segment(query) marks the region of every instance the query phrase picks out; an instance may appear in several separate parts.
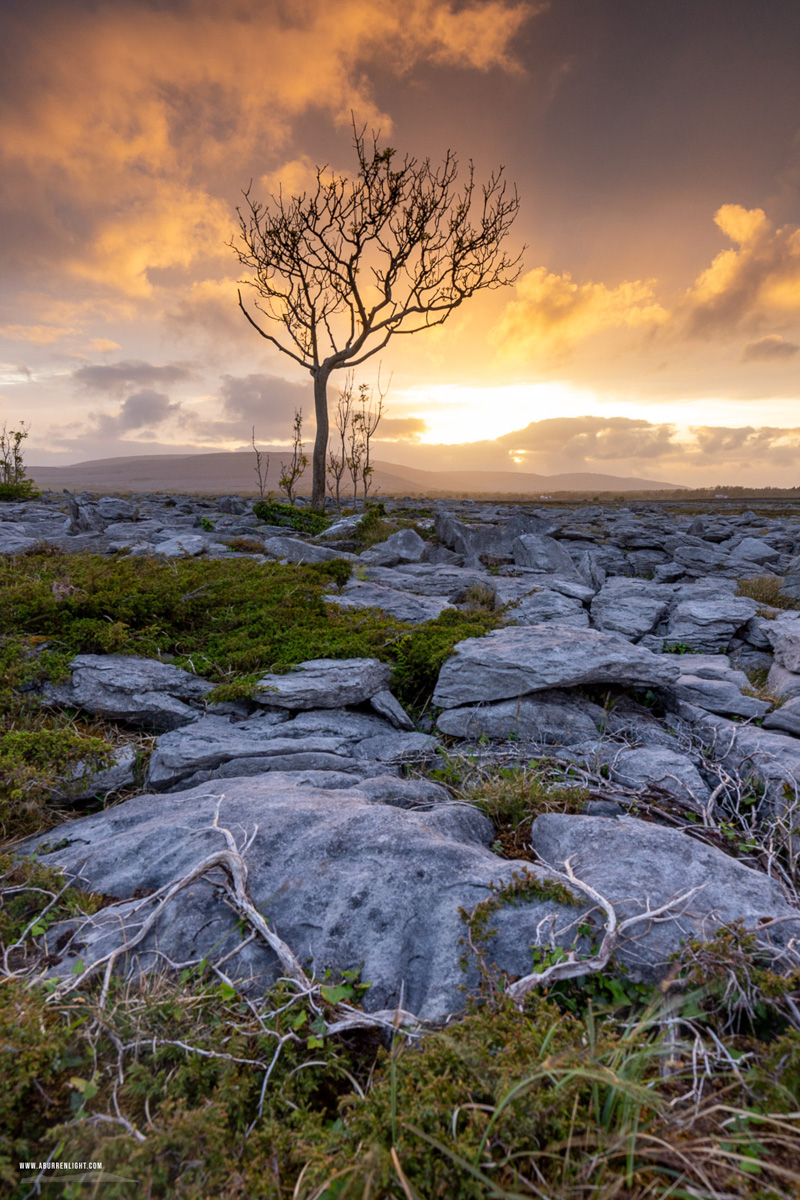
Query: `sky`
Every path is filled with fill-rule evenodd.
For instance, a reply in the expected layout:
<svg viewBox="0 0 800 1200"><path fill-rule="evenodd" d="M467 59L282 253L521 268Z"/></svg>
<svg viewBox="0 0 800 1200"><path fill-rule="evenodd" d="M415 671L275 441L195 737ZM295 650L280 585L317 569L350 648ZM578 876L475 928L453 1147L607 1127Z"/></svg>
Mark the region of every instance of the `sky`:
<svg viewBox="0 0 800 1200"><path fill-rule="evenodd" d="M516 284L472 298L438 329L393 339L379 356L383 385L390 381L377 449L380 460L421 467L473 465L543 473L586 470L696 485L800 485L800 7L795 0L549 0L27 0L0 0L0 424L28 422L27 462L56 465L110 456L242 449L250 443L288 445L294 412L303 408L305 436L314 438L310 375L256 334L237 307L241 268L231 247L244 188L260 199L304 191L318 166L354 174L353 119L398 152L437 163L451 149L480 182L501 165L520 195L520 210L506 245L523 260ZM378 358L360 366L356 381L376 385Z"/></svg>

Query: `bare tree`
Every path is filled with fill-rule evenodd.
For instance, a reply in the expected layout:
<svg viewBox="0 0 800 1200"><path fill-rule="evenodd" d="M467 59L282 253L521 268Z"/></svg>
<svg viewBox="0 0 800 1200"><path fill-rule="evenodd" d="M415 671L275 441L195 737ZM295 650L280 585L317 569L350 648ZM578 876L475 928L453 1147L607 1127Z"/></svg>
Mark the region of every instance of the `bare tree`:
<svg viewBox="0 0 800 1200"><path fill-rule="evenodd" d="M347 456L347 465L353 484L353 508L356 509L357 503L358 484L362 474L362 469L365 453L365 443L362 430L362 419L365 400L365 393L368 389L368 385L361 383L359 387L359 397L358 402L361 406L361 411L355 409L351 415L348 443L349 452Z"/></svg>
<svg viewBox="0 0 800 1200"><path fill-rule="evenodd" d="M346 376L344 387L340 390L333 419L339 438L338 449L331 449L328 454L327 472L333 484L337 510L341 511L341 483L347 468L347 447L346 440L351 414L354 380L353 372L349 371Z"/></svg>
<svg viewBox="0 0 800 1200"><path fill-rule="evenodd" d="M363 498L366 505L371 485L374 468L371 464L371 440L377 430L384 411L384 404L391 382L391 375L385 389L381 389L380 370L379 364L377 387L378 397L374 401L372 389L367 393L366 389L362 389L361 396L360 428L364 446L364 453L361 471Z"/></svg>
<svg viewBox="0 0 800 1200"><path fill-rule="evenodd" d="M354 122L353 135L359 169L354 179L337 175L326 166L316 168L316 185L300 196L271 195L268 205L255 199L247 188L244 210L239 209L240 237L230 243L241 264L255 275L243 282L256 292L253 315L239 294L239 306L256 332L310 373L314 383L316 437L313 455L312 506L324 509L329 428L327 385L333 370L355 367L385 347L393 334L410 334L442 324L463 302L481 291L496 289L517 280L521 256L511 257L501 247L520 208L516 187L509 190L501 168L477 189L471 161L463 184L458 186L458 161L449 149L440 167L408 156L398 163L393 148L380 148L375 133L369 146Z"/></svg>
<svg viewBox="0 0 800 1200"><path fill-rule="evenodd" d="M307 456L303 453L304 445L302 439L302 409L296 409L293 424L293 440L292 457L288 462L281 460L281 475L279 481L279 487L285 493L290 504L294 505L296 497L296 486L305 470L308 462Z"/></svg>
<svg viewBox="0 0 800 1200"><path fill-rule="evenodd" d="M255 440L255 428L253 425L251 435L251 441L256 457L256 465L254 470L257 475L259 495L262 500L265 498L266 486L269 471L270 461L270 454L266 455L266 462L264 462L264 457L261 451L257 448Z"/></svg>

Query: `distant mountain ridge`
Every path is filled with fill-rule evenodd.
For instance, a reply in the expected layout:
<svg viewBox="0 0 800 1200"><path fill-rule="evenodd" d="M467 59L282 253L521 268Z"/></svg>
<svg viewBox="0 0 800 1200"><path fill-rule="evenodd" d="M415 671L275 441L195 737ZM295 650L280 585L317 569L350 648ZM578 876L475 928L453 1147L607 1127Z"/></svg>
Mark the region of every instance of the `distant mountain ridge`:
<svg viewBox="0 0 800 1200"><path fill-rule="evenodd" d="M63 467L29 466L27 471L39 487L47 490L108 491L117 492L258 493L253 453L243 451L197 454L131 456L92 460ZM539 495L562 491L577 491L590 493L650 490L682 490L681 485L660 481L587 472L546 475L503 470L474 471L469 469L440 471L424 470L377 460L374 464L373 491L387 495L451 496L457 494ZM266 451L274 457L266 488L277 490L278 460L289 456L286 447ZM310 494L311 472L309 467L299 489L301 494Z"/></svg>

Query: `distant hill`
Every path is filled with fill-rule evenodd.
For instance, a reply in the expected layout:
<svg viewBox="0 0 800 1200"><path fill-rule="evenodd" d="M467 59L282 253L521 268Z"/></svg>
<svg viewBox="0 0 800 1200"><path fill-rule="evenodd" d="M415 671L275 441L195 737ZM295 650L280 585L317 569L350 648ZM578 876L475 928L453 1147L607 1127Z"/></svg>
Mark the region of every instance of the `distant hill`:
<svg viewBox="0 0 800 1200"><path fill-rule="evenodd" d="M257 494L253 452L222 452L190 455L132 456L93 460L62 467L30 466L27 472L42 489L101 492L176 492L222 494L229 493ZM659 481L586 472L545 475L511 471L429 471L376 460L373 478L373 491L391 496L528 495L538 496L555 492L572 491L592 493L679 489L680 485ZM278 462L289 455L284 447L274 451L267 487L277 491ZM311 472L310 467L301 483L300 494L310 494Z"/></svg>

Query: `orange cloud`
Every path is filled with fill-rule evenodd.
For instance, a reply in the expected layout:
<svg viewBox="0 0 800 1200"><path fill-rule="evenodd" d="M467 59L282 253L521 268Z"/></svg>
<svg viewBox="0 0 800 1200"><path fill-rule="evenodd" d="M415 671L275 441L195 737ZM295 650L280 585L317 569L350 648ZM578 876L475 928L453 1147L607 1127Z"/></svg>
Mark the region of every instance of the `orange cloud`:
<svg viewBox="0 0 800 1200"><path fill-rule="evenodd" d="M611 288L603 283L575 283L568 271L561 275L550 273L542 266L525 274L517 284L515 300L511 301L493 335L495 341L507 355L535 356L541 353L561 352L596 333L619 327L638 328L659 325L669 319L669 313L655 298L653 281L625 281Z"/></svg>
<svg viewBox="0 0 800 1200"><path fill-rule="evenodd" d="M0 84L0 157L17 189L11 200L27 210L35 194L38 220L50 239L48 265L57 253L77 277L117 287L133 297L148 297L152 287L149 270L183 268L218 250L224 242L231 164L238 164L244 184L253 159L268 160L288 144L293 119L312 109L346 125L353 110L361 120L389 130L391 119L376 106L365 67L375 61L399 74L422 61L474 69L513 69L510 41L536 7L511 0L483 0L457 4L448 0L310 0L237 0L237 4L219 4L217 0L187 0L176 8L119 0L101 0L85 9L74 5L52 6L46 21L35 21L25 8L9 24L9 45L14 41L13 69Z"/></svg>
<svg viewBox="0 0 800 1200"><path fill-rule="evenodd" d="M720 252L687 292L676 313L685 318L685 327L691 335L698 336L735 331L738 327L753 328L766 319L789 322L800 319L800 229L793 227L776 228L761 209L749 210L734 204L725 204L715 214L716 225L739 247Z"/></svg>
<svg viewBox="0 0 800 1200"><path fill-rule="evenodd" d="M73 332L73 329L49 325L7 325L0 328L0 336L15 340L23 340L28 341L35 345L47 345L58 341Z"/></svg>
<svg viewBox="0 0 800 1200"><path fill-rule="evenodd" d="M227 243L234 230L227 207L203 190L164 184L155 188L147 201L140 201L123 213L99 220L96 230L88 245L66 264L75 276L115 287L134 297L148 297L154 292L150 272L172 268L190 268L198 258L230 258Z"/></svg>

